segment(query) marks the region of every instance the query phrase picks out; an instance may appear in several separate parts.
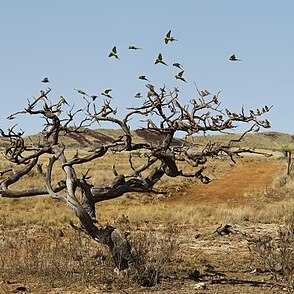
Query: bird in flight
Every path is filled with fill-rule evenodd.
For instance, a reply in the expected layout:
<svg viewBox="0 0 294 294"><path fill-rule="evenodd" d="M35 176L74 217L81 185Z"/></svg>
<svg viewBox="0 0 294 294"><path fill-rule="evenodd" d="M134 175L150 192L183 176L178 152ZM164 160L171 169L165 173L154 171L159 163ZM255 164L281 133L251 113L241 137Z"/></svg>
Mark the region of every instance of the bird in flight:
<svg viewBox="0 0 294 294"><path fill-rule="evenodd" d="M149 81L146 77L145 75L142 75L138 77L140 78L138 79L142 80Z"/></svg>
<svg viewBox="0 0 294 294"><path fill-rule="evenodd" d="M120 60L119 55L118 57L116 46L115 46L111 49L113 50L109 53L108 57L114 57L119 60Z"/></svg>
<svg viewBox="0 0 294 294"><path fill-rule="evenodd" d="M179 63L175 62L174 64L173 62L173 66L178 68L182 70L183 68L183 66Z"/></svg>
<svg viewBox="0 0 294 294"><path fill-rule="evenodd" d="M166 45L167 43L168 45L168 42L178 41L178 40L171 36L171 29L166 35L164 39Z"/></svg>
<svg viewBox="0 0 294 294"><path fill-rule="evenodd" d="M40 82L45 83L49 83L50 82L48 78L49 77L46 77Z"/></svg>
<svg viewBox="0 0 294 294"><path fill-rule="evenodd" d="M138 99L141 98L142 98L142 96L140 92L139 92L133 97Z"/></svg>
<svg viewBox="0 0 294 294"><path fill-rule="evenodd" d="M65 96L60 96L60 100L62 104L67 104L65 105L71 106L69 104L64 97Z"/></svg>
<svg viewBox="0 0 294 294"><path fill-rule="evenodd" d="M156 64L160 63L167 66L167 65L163 60L162 54L160 52L157 58L156 57L155 64Z"/></svg>
<svg viewBox="0 0 294 294"><path fill-rule="evenodd" d="M175 78L187 83L185 79L183 77L184 71L179 72L176 76L175 74Z"/></svg>
<svg viewBox="0 0 294 294"><path fill-rule="evenodd" d="M74 89L78 92L76 93L83 95L88 96L88 94L84 92L85 91L78 89Z"/></svg>
<svg viewBox="0 0 294 294"><path fill-rule="evenodd" d="M231 61L241 61L241 59L236 58L235 54L234 54L230 56L229 59Z"/></svg>
<svg viewBox="0 0 294 294"><path fill-rule="evenodd" d="M91 95L92 101L95 101L98 96L94 95Z"/></svg>
<svg viewBox="0 0 294 294"><path fill-rule="evenodd" d="M131 45L127 48L130 50L134 50L143 49L138 47Z"/></svg>
<svg viewBox="0 0 294 294"><path fill-rule="evenodd" d="M108 98L112 99L112 97L109 93L113 90L111 89L105 89L107 90L103 90L105 91L100 94Z"/></svg>

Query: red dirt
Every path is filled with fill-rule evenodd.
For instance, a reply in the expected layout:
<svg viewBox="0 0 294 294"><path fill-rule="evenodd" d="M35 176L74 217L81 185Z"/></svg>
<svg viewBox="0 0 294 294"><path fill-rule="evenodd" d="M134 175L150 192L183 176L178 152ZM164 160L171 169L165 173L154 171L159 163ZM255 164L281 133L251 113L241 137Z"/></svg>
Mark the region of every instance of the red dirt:
<svg viewBox="0 0 294 294"><path fill-rule="evenodd" d="M185 191L184 195L170 198L170 201L200 204L212 204L227 203L233 206L238 205L244 205L249 199L250 194L263 191L267 188L272 185L274 176L280 169L279 164L275 161L244 161L231 168L233 169L223 176L220 176L207 185L200 185L189 188Z"/></svg>

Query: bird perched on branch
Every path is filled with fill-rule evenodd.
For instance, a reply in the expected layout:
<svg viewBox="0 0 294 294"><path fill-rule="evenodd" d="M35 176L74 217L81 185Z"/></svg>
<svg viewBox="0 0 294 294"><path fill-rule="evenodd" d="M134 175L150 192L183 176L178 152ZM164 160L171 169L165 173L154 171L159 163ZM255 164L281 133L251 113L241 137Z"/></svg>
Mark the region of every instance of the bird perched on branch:
<svg viewBox="0 0 294 294"><path fill-rule="evenodd" d="M206 90L202 90L204 91L200 91L200 96L203 97L210 95L210 93Z"/></svg>
<svg viewBox="0 0 294 294"><path fill-rule="evenodd" d="M164 39L166 45L167 43L168 45L168 42L178 41L178 40L171 36L171 29L166 35Z"/></svg>
<svg viewBox="0 0 294 294"><path fill-rule="evenodd" d="M149 98L153 96L154 96L158 95L156 94L154 86L151 84L147 84L146 86L149 90L147 94L148 99Z"/></svg>
<svg viewBox="0 0 294 294"><path fill-rule="evenodd" d="M234 54L230 56L229 59L231 61L241 61L241 59L236 58L235 54Z"/></svg>
<svg viewBox="0 0 294 294"><path fill-rule="evenodd" d="M111 49L113 50L109 53L108 57L114 57L119 60L120 60L119 55L118 57L116 46L115 46Z"/></svg>
<svg viewBox="0 0 294 294"><path fill-rule="evenodd" d="M96 95L91 95L92 100L95 101L98 96Z"/></svg>
<svg viewBox="0 0 294 294"><path fill-rule="evenodd" d="M40 81L43 83L49 83L50 82L48 78L49 77L46 77L42 80Z"/></svg>
<svg viewBox="0 0 294 294"><path fill-rule="evenodd" d="M160 52L157 58L156 57L155 64L156 64L160 63L167 66L167 65L163 60L162 54Z"/></svg>
<svg viewBox="0 0 294 294"><path fill-rule="evenodd" d="M71 106L69 104L64 97L65 96L60 96L60 100L62 104L67 104L65 105Z"/></svg>
<svg viewBox="0 0 294 294"><path fill-rule="evenodd" d="M184 71L182 71L176 75L175 74L175 78L187 83L185 79L183 77Z"/></svg>
<svg viewBox="0 0 294 294"><path fill-rule="evenodd" d="M111 89L105 89L107 90L103 90L105 91L101 93L101 95L106 96L108 98L112 99L112 97L109 93L113 90Z"/></svg>

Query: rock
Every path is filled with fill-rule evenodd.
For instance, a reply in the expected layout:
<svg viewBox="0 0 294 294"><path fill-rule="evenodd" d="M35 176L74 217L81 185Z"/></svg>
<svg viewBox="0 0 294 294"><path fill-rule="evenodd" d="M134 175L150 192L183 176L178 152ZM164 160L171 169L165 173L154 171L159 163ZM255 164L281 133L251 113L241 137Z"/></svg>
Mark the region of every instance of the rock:
<svg viewBox="0 0 294 294"><path fill-rule="evenodd" d="M207 285L206 284L205 282L200 282L198 283L193 287L197 290L205 290Z"/></svg>
<svg viewBox="0 0 294 294"><path fill-rule="evenodd" d="M255 268L257 269L254 269L248 273L252 274L256 274L264 272L259 268Z"/></svg>

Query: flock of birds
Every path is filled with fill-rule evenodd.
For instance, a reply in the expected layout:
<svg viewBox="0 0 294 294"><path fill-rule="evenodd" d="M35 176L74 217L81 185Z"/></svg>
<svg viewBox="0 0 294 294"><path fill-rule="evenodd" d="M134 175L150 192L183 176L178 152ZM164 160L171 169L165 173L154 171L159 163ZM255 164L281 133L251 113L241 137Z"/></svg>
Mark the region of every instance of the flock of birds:
<svg viewBox="0 0 294 294"><path fill-rule="evenodd" d="M183 75L184 75L185 71L184 72L183 67L180 63L176 62L171 65L181 70L175 76L176 79L181 81L187 83L187 82ZM173 37L170 29L166 35L165 34L164 40L165 44L167 44L171 42L178 41L178 40ZM120 60L119 54L118 54L116 46L114 46L108 55L109 58L114 58ZM169 65L165 62L161 53L159 53L154 63L163 65L167 66ZM98 96L96 95L92 95L90 96L85 92L79 89L74 89L78 92L77 93L82 95L85 96L91 97L94 102ZM112 99L111 93L112 89L105 89L100 95L104 96L107 98ZM241 61L241 59L237 58L235 54L234 54L229 57L229 61L235 62L237 61ZM138 50L142 49L142 48L132 45L128 46L129 51L130 50ZM144 75L139 75L138 79L150 82L148 78ZM63 96L59 96L62 103L69 105ZM40 82L44 83L48 83L50 82L47 76ZM135 98L142 98L142 97L141 93L137 93L134 97Z"/></svg>

